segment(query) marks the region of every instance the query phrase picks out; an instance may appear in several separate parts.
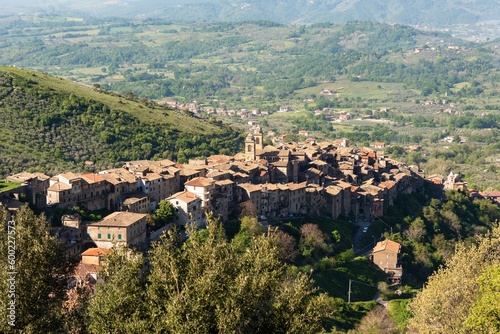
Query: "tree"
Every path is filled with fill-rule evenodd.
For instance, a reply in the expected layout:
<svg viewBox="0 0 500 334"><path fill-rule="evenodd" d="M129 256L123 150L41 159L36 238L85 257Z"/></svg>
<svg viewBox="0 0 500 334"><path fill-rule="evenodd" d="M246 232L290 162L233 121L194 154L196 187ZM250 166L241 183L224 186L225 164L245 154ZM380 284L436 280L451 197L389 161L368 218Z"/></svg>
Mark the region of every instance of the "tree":
<svg viewBox="0 0 500 334"><path fill-rule="evenodd" d="M328 251L328 245L326 244L325 237L323 233L316 224L303 224L300 229L300 235L301 233L299 248L304 256L308 257L319 251Z"/></svg>
<svg viewBox="0 0 500 334"><path fill-rule="evenodd" d="M106 283L97 285L97 292L91 299L88 307L89 323L89 333L134 333L147 332L147 317L145 301L145 294L144 281L141 276L141 271L144 263L142 255L131 251L123 247L114 248L112 252L106 256L104 267L99 273L99 277L103 279Z"/></svg>
<svg viewBox="0 0 500 334"><path fill-rule="evenodd" d="M380 305L378 305L363 317L360 322L353 331L349 331L348 333L365 334L373 334L380 333L395 334L399 333L399 330L387 311L387 309Z"/></svg>
<svg viewBox="0 0 500 334"><path fill-rule="evenodd" d="M457 246L456 252L447 263L430 277L425 287L414 299L409 305L414 317L409 320L409 333L470 333L472 328L478 331L477 323L482 321L489 326L499 325L491 315L495 313L489 313L481 319L477 313L487 302L487 298L491 295L487 292L490 287L494 287L496 283L495 279L496 269L491 269L500 264L500 226L496 225L492 230L491 234L478 238L477 244L469 245L462 243ZM491 276L492 282L484 279ZM463 326L466 321L469 327Z"/></svg>
<svg viewBox="0 0 500 334"><path fill-rule="evenodd" d="M257 207L256 209L255 205L252 201L248 200L239 204L239 209L240 213L239 216L240 218L247 217L252 217L257 218L258 214Z"/></svg>
<svg viewBox="0 0 500 334"><path fill-rule="evenodd" d="M151 272L148 278L147 295L149 314L151 315L150 332L206 333L210 332L253 333L261 332L278 333L314 333L321 330L321 322L331 311L328 299L324 294L317 294L308 277L302 274L285 274L285 268L279 260L277 249L273 239L261 233L254 237L246 250L242 252L235 248L239 246L227 241L220 224L209 216L207 220L207 229L197 232L189 226L191 238L181 246L176 231L170 231L161 238L160 242L156 243L150 253Z"/></svg>
<svg viewBox="0 0 500 334"><path fill-rule="evenodd" d="M485 270L485 272L478 278L477 282L479 286L479 294L474 303L471 309L465 324L466 329L471 333L500 333L500 265L495 265Z"/></svg>
<svg viewBox="0 0 500 334"><path fill-rule="evenodd" d="M171 202L165 199L160 201L156 210L151 216L151 217L155 223L155 228L160 228L172 222L176 215L175 209Z"/></svg>
<svg viewBox="0 0 500 334"><path fill-rule="evenodd" d="M256 218L250 217L243 217L241 220L240 231L234 236L233 242L236 246L237 249L244 250L250 245L252 239L257 237L263 233L263 229L262 225Z"/></svg>
<svg viewBox="0 0 500 334"><path fill-rule="evenodd" d="M44 216L36 216L27 206L23 206L13 219L13 223L7 223L7 213L0 204L0 221L2 225L0 232L0 289L1 293L0 300L3 311L15 301L15 317L14 321L16 331L30 333L51 333L60 331L65 326L63 304L66 297L66 285L73 267L66 261L62 251L62 245L55 237L50 234L50 228ZM5 319L0 322L0 331L6 333L12 329ZM15 272L15 275L8 273ZM4 228L7 225L11 227Z"/></svg>
<svg viewBox="0 0 500 334"><path fill-rule="evenodd" d="M276 228L270 235L274 242L277 246L278 254L278 258L282 261L289 263L293 263L298 253L296 245L296 240L290 235Z"/></svg>

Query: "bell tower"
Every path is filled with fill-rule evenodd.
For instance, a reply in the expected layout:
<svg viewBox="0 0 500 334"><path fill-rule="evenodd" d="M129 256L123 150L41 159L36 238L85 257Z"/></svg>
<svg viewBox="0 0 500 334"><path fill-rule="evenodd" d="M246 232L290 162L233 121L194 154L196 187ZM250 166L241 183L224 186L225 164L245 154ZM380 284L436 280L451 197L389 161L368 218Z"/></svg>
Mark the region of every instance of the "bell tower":
<svg viewBox="0 0 500 334"><path fill-rule="evenodd" d="M251 161L255 160L256 156L256 145L254 136L250 133L246 136L245 143L245 160L247 161Z"/></svg>
<svg viewBox="0 0 500 334"><path fill-rule="evenodd" d="M259 151L263 149L263 136L262 131L260 126L259 126L255 129L253 137L254 135L255 147L258 152Z"/></svg>

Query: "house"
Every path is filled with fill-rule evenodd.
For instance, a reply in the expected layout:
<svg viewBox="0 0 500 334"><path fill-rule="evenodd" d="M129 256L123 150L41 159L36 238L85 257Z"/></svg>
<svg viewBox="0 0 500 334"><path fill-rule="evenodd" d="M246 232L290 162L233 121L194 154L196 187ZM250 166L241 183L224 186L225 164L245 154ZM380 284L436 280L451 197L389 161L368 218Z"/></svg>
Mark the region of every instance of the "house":
<svg viewBox="0 0 500 334"><path fill-rule="evenodd" d="M213 195L215 187L215 181L204 177L197 177L188 181L184 184L185 188L188 192L192 193L199 197L202 201L201 208L208 208L210 203L211 198Z"/></svg>
<svg viewBox="0 0 500 334"><path fill-rule="evenodd" d="M299 130L298 133L299 137L300 136L308 137L309 135L309 134L307 130Z"/></svg>
<svg viewBox="0 0 500 334"><path fill-rule="evenodd" d="M145 246L146 236L146 214L143 214L131 212L115 212L100 220L101 221L91 223L86 226L86 236L93 241L96 246L100 248L111 249L115 243L118 245L123 244L129 247L133 247L141 249Z"/></svg>
<svg viewBox="0 0 500 334"><path fill-rule="evenodd" d="M62 226L57 228L56 236L61 243L63 247L63 251L66 257L74 257L80 255L82 247L82 237L83 227L80 215L76 214L71 215L62 215L61 222Z"/></svg>
<svg viewBox="0 0 500 334"><path fill-rule="evenodd" d="M202 206L202 199L196 195L186 190L177 193L168 198L176 210L176 214L175 223L179 225L185 225L191 222L193 222L201 226L204 224L204 220Z"/></svg>
<svg viewBox="0 0 500 334"><path fill-rule="evenodd" d="M111 252L111 250L110 249L98 248L89 248L81 254L81 263L99 266L103 263L105 256Z"/></svg>
<svg viewBox="0 0 500 334"><path fill-rule="evenodd" d="M341 121L345 121L350 119L351 117L350 113L340 113L338 119Z"/></svg>
<svg viewBox="0 0 500 334"><path fill-rule="evenodd" d="M112 250L100 248L91 248L81 253L81 260L75 268L74 274L67 284L70 289L76 287L80 288L85 287L89 289L91 295L95 295L95 284L104 284L104 280L98 277L98 273L104 260L105 256L109 254Z"/></svg>
<svg viewBox="0 0 500 334"><path fill-rule="evenodd" d="M36 172L35 173L24 172L9 176L8 176L6 180L8 182L20 183L26 186L26 195L28 200L33 204L38 207L42 207L46 205L46 200L47 190L49 186L49 181L50 177L44 174Z"/></svg>
<svg viewBox="0 0 500 334"><path fill-rule="evenodd" d="M99 172L100 177L102 177L106 182L106 208L111 211L120 210L123 202L128 194L136 192L139 188L137 181L136 176L128 170L124 168L118 168L114 169L106 170Z"/></svg>
<svg viewBox="0 0 500 334"><path fill-rule="evenodd" d="M211 206L212 211L219 216L222 222L227 222L230 214L234 209L234 182L228 179L223 180L215 181L215 195L214 201Z"/></svg>
<svg viewBox="0 0 500 334"><path fill-rule="evenodd" d="M136 192L128 195L126 199L122 202L122 211L132 212L139 213L150 213L150 199L145 193L141 192Z"/></svg>
<svg viewBox="0 0 500 334"><path fill-rule="evenodd" d="M49 182L51 184L47 190L47 205L57 205L60 207L67 207L78 206L90 211L98 210L106 208L106 184L105 179L98 174L89 173L87 174L75 174L70 172L61 174L52 177Z"/></svg>
<svg viewBox="0 0 500 334"><path fill-rule="evenodd" d="M401 250L401 244L387 239L377 243L374 248L371 256L373 263L386 272L389 276L387 280L391 283L401 283L401 279L403 274L403 270L401 264L399 263Z"/></svg>
<svg viewBox="0 0 500 334"><path fill-rule="evenodd" d="M500 204L500 191L490 191L486 192L480 192L480 195L484 198L489 200L493 203Z"/></svg>
<svg viewBox="0 0 500 334"><path fill-rule="evenodd" d="M374 148L377 149L384 149L386 146L387 145L383 142L375 142L374 144Z"/></svg>

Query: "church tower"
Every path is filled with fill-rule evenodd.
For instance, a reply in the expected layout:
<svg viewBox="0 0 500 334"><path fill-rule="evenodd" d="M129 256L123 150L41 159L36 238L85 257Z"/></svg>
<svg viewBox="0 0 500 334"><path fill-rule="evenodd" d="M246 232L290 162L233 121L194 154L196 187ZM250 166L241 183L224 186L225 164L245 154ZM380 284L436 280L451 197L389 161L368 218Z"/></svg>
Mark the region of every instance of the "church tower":
<svg viewBox="0 0 500 334"><path fill-rule="evenodd" d="M256 156L256 145L254 136L250 133L249 133L245 140L245 160L247 161L251 161L255 160Z"/></svg>
<svg viewBox="0 0 500 334"><path fill-rule="evenodd" d="M262 131L260 126L257 126L254 132L254 135L255 147L257 151L258 152L263 149L263 136Z"/></svg>

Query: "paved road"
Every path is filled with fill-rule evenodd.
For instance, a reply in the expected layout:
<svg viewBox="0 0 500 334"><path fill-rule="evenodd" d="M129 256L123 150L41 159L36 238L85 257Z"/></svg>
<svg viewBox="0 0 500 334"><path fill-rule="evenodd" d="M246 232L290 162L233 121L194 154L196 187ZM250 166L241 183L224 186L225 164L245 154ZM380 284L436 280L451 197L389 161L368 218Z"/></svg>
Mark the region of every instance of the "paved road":
<svg viewBox="0 0 500 334"><path fill-rule="evenodd" d="M363 232L363 228L369 226L370 226L370 222L365 220L357 219L356 220L354 224L358 227L358 228L356 232L353 237L353 248L357 256L362 255L363 255L369 251L373 248L373 244L366 247L361 249L363 239L366 237L366 233Z"/></svg>
<svg viewBox="0 0 500 334"><path fill-rule="evenodd" d="M380 291L378 291L374 297L373 300L374 300L379 304L385 307L386 309L388 306L388 301L385 301L380 298Z"/></svg>

